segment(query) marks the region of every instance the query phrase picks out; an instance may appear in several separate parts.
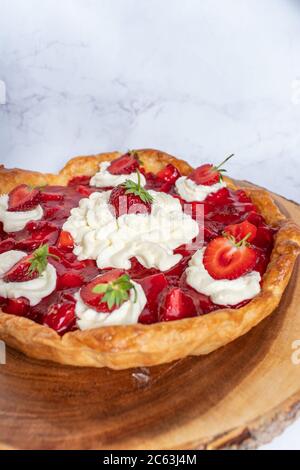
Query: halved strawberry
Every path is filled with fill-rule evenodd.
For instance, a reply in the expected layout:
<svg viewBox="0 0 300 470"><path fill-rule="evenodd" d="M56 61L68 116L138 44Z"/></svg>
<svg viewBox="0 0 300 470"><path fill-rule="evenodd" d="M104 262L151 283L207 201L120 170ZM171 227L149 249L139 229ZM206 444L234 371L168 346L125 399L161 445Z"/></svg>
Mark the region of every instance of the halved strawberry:
<svg viewBox="0 0 300 470"><path fill-rule="evenodd" d="M56 202L63 201L64 199L64 194L61 193L61 188L56 186L47 187L46 185L46 187L42 187L40 191L40 201L43 202L51 202L55 201Z"/></svg>
<svg viewBox="0 0 300 470"><path fill-rule="evenodd" d="M166 167L159 171L156 176L166 182L172 184L174 184L176 181L181 175L181 174L177 168L173 165L171 164L167 164Z"/></svg>
<svg viewBox="0 0 300 470"><path fill-rule="evenodd" d="M233 280L253 270L256 264L257 258L256 251L247 245L246 237L238 242L233 238L227 238L223 237L218 237L209 242L205 250L203 258L203 263L210 276L217 280L224 279Z"/></svg>
<svg viewBox="0 0 300 470"><path fill-rule="evenodd" d="M125 154L114 160L113 160L108 168L109 173L116 175L127 174L134 173L139 166L139 162L137 153L133 151L130 151Z"/></svg>
<svg viewBox="0 0 300 470"><path fill-rule="evenodd" d="M69 186L85 185L89 185L89 184L91 177L92 176L81 175L83 176L76 176L69 180L68 185Z"/></svg>
<svg viewBox="0 0 300 470"><path fill-rule="evenodd" d="M192 171L192 173L187 178L193 180L196 184L201 185L210 186L222 181L222 173L227 171L221 168L223 164L227 162L229 159L233 157L233 153L225 159L222 163L215 167L213 164L204 164Z"/></svg>
<svg viewBox="0 0 300 470"><path fill-rule="evenodd" d="M24 257L5 273L3 277L3 282L23 282L28 281L34 279L38 277L43 273L47 266L49 256L56 256L48 252L48 245L42 245L31 254Z"/></svg>
<svg viewBox="0 0 300 470"><path fill-rule="evenodd" d="M224 234L231 236L233 236L237 242L241 241L243 239L248 235L247 240L249 242L254 241L252 240L256 237L257 231L257 227L246 220L244 222L236 224L228 225L224 230Z"/></svg>
<svg viewBox="0 0 300 470"><path fill-rule="evenodd" d="M153 202L153 198L148 191L141 186L140 181L140 174L141 173L137 172L138 176L138 183L133 182L135 181L128 180L124 183L120 185L115 187L112 191L110 195L109 202L113 207L115 212L116 218L120 216L127 213L151 213L151 203Z"/></svg>
<svg viewBox="0 0 300 470"><path fill-rule="evenodd" d="M60 234L58 239L57 244L58 249L65 251L72 251L74 247L74 241L72 235L67 231L62 230Z"/></svg>
<svg viewBox="0 0 300 470"><path fill-rule="evenodd" d="M9 193L8 202L8 208L7 210L12 212L25 211L31 210L39 204L40 200L40 192L37 188L33 188L25 184L21 184L15 188Z"/></svg>
<svg viewBox="0 0 300 470"><path fill-rule="evenodd" d="M81 272L72 271L72 270L66 272L62 274L58 274L57 277L57 282L56 289L58 290L69 289L73 288L80 287L82 286L84 282L83 277L80 273Z"/></svg>
<svg viewBox="0 0 300 470"><path fill-rule="evenodd" d="M99 312L111 312L122 305L125 301L129 299L129 294L131 289L135 290L134 283L133 285L130 278L123 270L117 269L113 269L97 277L81 288L80 295L84 303L90 306Z"/></svg>
<svg viewBox="0 0 300 470"><path fill-rule="evenodd" d="M177 320L185 318L197 316L197 311L196 307L192 298L179 287L174 287L167 291L161 303L159 310L159 321L170 321Z"/></svg>
<svg viewBox="0 0 300 470"><path fill-rule="evenodd" d="M67 331L71 331L75 329L76 325L75 308L75 303L70 303L59 304L55 304L50 306L47 313L43 319L43 324L55 330L57 333L62 334L66 333Z"/></svg>
<svg viewBox="0 0 300 470"><path fill-rule="evenodd" d="M257 213L258 212L252 211L247 214L246 220L247 220L251 223L257 227L258 227L264 224L264 219L262 215Z"/></svg>

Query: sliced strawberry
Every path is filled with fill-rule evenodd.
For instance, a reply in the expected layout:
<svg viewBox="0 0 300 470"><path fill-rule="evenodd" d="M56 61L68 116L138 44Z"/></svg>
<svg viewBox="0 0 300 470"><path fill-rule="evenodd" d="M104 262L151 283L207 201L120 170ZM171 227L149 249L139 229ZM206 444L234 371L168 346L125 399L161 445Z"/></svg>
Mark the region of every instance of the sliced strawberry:
<svg viewBox="0 0 300 470"><path fill-rule="evenodd" d="M5 309L5 312L11 314L18 316L25 316L29 313L30 307L29 300L23 297L20 297L16 299L8 299L7 302Z"/></svg>
<svg viewBox="0 0 300 470"><path fill-rule="evenodd" d="M177 168L173 165L172 164L168 164L167 166L157 173L157 177L167 183L174 184L176 181L181 175L181 174Z"/></svg>
<svg viewBox="0 0 300 470"><path fill-rule="evenodd" d="M81 175L83 176L76 176L69 180L68 185L69 186L85 185L89 185L89 184L91 177L92 176Z"/></svg>
<svg viewBox="0 0 300 470"><path fill-rule="evenodd" d="M112 161L108 169L110 173L115 175L128 174L135 172L136 170L139 166L139 162L138 158L137 153L133 151L129 151L129 152Z"/></svg>
<svg viewBox="0 0 300 470"><path fill-rule="evenodd" d="M40 276L46 268L48 263L48 256L55 256L48 252L48 245L43 245L31 254L24 257L6 272L3 277L3 282L22 282L29 281L36 278Z"/></svg>
<svg viewBox="0 0 300 470"><path fill-rule="evenodd" d="M224 232L226 235L233 236L238 242L247 237L247 241L249 242L253 241L256 236L257 230L256 226L252 224L246 220L247 221L245 221L241 223L229 225L225 227Z"/></svg>
<svg viewBox="0 0 300 470"><path fill-rule="evenodd" d="M138 183L128 180L124 183L114 188L110 194L109 203L113 206L116 217L129 213L150 213L153 200L152 196L140 185L140 174L138 171Z"/></svg>
<svg viewBox="0 0 300 470"><path fill-rule="evenodd" d="M218 237L210 241L205 250L203 258L203 263L210 276L217 280L224 279L230 279L228 280L236 279L245 274L253 270L256 264L257 258L256 250L247 246L246 240L242 240L236 243L234 239L228 239L224 237Z"/></svg>
<svg viewBox="0 0 300 470"><path fill-rule="evenodd" d="M130 280L129 276L125 274L123 270L118 269L114 269L106 272L106 273L99 276L94 279L86 285L81 288L80 295L84 303L90 306L99 312L111 312L120 306L125 301L129 298L129 290L134 287Z"/></svg>
<svg viewBox="0 0 300 470"><path fill-rule="evenodd" d="M8 208L7 210L12 212L25 211L31 210L39 204L40 200L40 191L25 184L21 184L15 188L9 193L8 202Z"/></svg>
<svg viewBox="0 0 300 470"><path fill-rule="evenodd" d="M160 305L159 312L159 321L171 321L191 317L197 316L197 311L196 307L192 298L181 289L177 287L173 287L165 294Z"/></svg>
<svg viewBox="0 0 300 470"><path fill-rule="evenodd" d="M62 274L58 274L57 278L57 282L56 289L58 290L69 289L73 288L80 287L83 285L84 281L82 276L79 272L73 271L69 271Z"/></svg>
<svg viewBox="0 0 300 470"><path fill-rule="evenodd" d="M43 324L55 330L59 334L61 335L76 328L75 305L74 303L67 303L63 304L55 304L50 306L47 313L43 319Z"/></svg>
<svg viewBox="0 0 300 470"><path fill-rule="evenodd" d="M72 251L74 247L74 241L72 235L67 231L62 230L59 236L57 243L57 248L64 251Z"/></svg>
<svg viewBox="0 0 300 470"><path fill-rule="evenodd" d="M232 158L233 154L228 157L220 164L217 167L212 164L204 164L192 171L192 173L187 178L193 180L196 184L201 185L210 186L222 181L222 173L227 170L221 169L222 165L226 162L231 158Z"/></svg>
<svg viewBox="0 0 300 470"><path fill-rule="evenodd" d="M59 231L58 227L53 223L43 220L38 221L33 221L29 222L26 226L26 230L31 234L30 237L20 239L16 241L16 249L28 251L32 251L36 249L43 244L51 244L55 243L58 237Z"/></svg>
<svg viewBox="0 0 300 470"><path fill-rule="evenodd" d="M0 242L0 253L3 253L7 251L13 250L15 246L15 240L12 238L8 238Z"/></svg>

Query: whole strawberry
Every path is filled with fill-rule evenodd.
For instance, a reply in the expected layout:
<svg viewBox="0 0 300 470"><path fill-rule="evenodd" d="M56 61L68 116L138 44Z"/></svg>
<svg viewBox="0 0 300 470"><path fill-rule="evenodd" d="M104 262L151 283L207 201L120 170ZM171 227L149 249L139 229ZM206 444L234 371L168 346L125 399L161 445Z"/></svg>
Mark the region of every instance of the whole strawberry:
<svg viewBox="0 0 300 470"><path fill-rule="evenodd" d="M151 213L151 205L153 201L153 198L150 193L141 186L140 178L140 174L137 170L138 178L138 183L133 182L132 180L128 180L124 183L114 188L111 193L109 200L109 204L113 206L115 213L116 217L120 216L127 213Z"/></svg>

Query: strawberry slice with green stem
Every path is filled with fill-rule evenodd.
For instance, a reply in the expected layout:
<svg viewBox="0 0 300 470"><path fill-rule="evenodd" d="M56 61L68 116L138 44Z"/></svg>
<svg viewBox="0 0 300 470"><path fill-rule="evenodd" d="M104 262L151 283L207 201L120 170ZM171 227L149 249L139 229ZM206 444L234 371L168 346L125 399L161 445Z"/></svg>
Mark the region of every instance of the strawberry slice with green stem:
<svg viewBox="0 0 300 470"><path fill-rule="evenodd" d="M192 180L199 185L210 186L223 181L223 173L227 171L221 168L226 162L234 156L234 154L230 154L223 162L216 166L212 164L205 164L200 166L194 170L187 178Z"/></svg>
<svg viewBox="0 0 300 470"><path fill-rule="evenodd" d="M106 273L97 277L81 289L80 295L85 304L90 306L98 312L110 313L121 306L124 302L128 300L132 289L134 292L134 303L137 299L137 295L136 288L129 275L125 273L121 270L115 269L109 271Z"/></svg>
<svg viewBox="0 0 300 470"><path fill-rule="evenodd" d="M135 172L139 166L139 160L137 152L133 151L128 151L127 153L112 161L109 167L108 168L109 173L116 175L127 174L129 174Z"/></svg>
<svg viewBox="0 0 300 470"><path fill-rule="evenodd" d="M36 249L32 254L25 256L13 266L4 274L3 278L4 282L25 282L39 277L45 270L48 264L48 257L53 257L59 260L58 256L54 255L49 252L49 246L45 244Z"/></svg>
<svg viewBox="0 0 300 470"><path fill-rule="evenodd" d="M233 236L237 242L239 242L247 236L247 240L248 242L252 242L255 238L257 233L257 227L248 221L246 220L241 223L229 225L225 227L224 232L223 231L224 236Z"/></svg>
<svg viewBox="0 0 300 470"><path fill-rule="evenodd" d="M224 237L225 236L218 237L209 242L204 252L203 261L205 268L212 278L219 280L223 279L232 280L239 278L241 276L246 274L255 268L257 260L257 255L256 250L251 247L247 241L247 240L251 235L249 232L242 240L238 241L232 236Z"/></svg>
<svg viewBox="0 0 300 470"><path fill-rule="evenodd" d="M33 187L25 184L21 184L13 189L9 194L8 199L8 206L7 210L11 212L29 211L36 207L40 201L40 189L37 187Z"/></svg>
<svg viewBox="0 0 300 470"><path fill-rule="evenodd" d="M141 186L140 172L137 169L138 181L136 184L133 180L128 180L124 183L114 188L111 193L109 200L109 202L114 208L116 216L118 217L123 214L128 212L132 213L143 212L151 213L151 205L153 202L153 198L147 190ZM124 197L126 197L126 207L124 207Z"/></svg>

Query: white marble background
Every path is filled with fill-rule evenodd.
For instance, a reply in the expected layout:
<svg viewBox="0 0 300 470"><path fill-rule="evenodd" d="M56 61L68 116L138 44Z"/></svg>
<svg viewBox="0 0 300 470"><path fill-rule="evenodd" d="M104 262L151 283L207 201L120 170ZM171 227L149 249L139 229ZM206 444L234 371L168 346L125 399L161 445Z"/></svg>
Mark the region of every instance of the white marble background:
<svg viewBox="0 0 300 470"><path fill-rule="evenodd" d="M227 166L233 176L248 179L300 202L300 0L23 0L0 0L0 91L0 162L6 165L54 171L59 169L67 158L75 155L120 149L148 147L159 148L197 164L204 161L220 162L227 154L234 152L237 157ZM300 447L299 423L271 445L276 448Z"/></svg>

